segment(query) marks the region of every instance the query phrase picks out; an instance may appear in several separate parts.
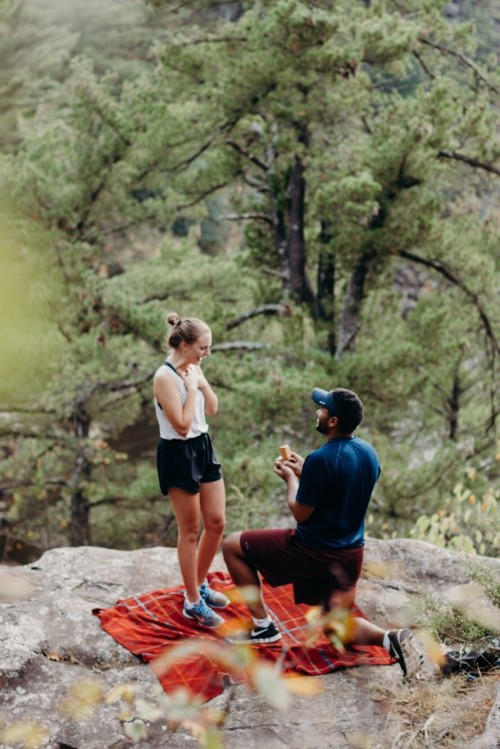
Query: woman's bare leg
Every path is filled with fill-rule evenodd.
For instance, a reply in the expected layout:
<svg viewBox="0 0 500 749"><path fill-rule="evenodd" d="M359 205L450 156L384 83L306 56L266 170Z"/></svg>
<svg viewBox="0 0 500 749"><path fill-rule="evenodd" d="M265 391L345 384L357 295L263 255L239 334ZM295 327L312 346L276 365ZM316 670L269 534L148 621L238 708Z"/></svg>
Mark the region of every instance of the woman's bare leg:
<svg viewBox="0 0 500 749"><path fill-rule="evenodd" d="M205 578L221 543L225 527L225 488L223 479L214 482L202 483L200 490L200 506L203 522L203 531L198 543L197 560L197 567L198 583L201 584Z"/></svg>
<svg viewBox="0 0 500 749"><path fill-rule="evenodd" d="M200 494L191 494L177 487L169 488L169 496L178 527L178 534L177 549L180 569L188 600L194 602L199 601L199 592L197 566L197 546L200 527Z"/></svg>

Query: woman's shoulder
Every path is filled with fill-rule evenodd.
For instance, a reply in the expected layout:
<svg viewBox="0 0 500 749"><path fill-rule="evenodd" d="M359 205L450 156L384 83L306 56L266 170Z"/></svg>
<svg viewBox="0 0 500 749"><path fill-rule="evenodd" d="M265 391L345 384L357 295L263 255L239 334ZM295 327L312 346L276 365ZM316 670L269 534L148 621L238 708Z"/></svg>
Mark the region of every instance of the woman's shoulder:
<svg viewBox="0 0 500 749"><path fill-rule="evenodd" d="M177 374L174 369L169 366L164 362L156 371L153 378L153 382L162 381L170 382L175 380Z"/></svg>

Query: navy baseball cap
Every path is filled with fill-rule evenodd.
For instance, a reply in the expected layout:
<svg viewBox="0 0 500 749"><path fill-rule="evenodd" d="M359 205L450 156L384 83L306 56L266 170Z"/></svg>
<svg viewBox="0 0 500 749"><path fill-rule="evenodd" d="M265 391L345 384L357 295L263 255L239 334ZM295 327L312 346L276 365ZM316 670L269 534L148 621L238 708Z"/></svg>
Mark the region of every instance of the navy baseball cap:
<svg viewBox="0 0 500 749"><path fill-rule="evenodd" d="M314 388L311 395L313 401L318 405L326 408L333 417L337 415L336 411L335 400L333 391L326 391L322 389L318 388Z"/></svg>

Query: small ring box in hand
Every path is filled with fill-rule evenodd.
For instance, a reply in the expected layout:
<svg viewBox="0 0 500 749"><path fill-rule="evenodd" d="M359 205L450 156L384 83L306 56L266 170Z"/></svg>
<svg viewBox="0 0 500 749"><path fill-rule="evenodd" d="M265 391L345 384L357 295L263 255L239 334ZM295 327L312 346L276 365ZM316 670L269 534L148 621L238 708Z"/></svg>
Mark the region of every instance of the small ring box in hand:
<svg viewBox="0 0 500 749"><path fill-rule="evenodd" d="M289 460L291 457L291 453L290 446L287 444L283 444L285 445L280 446L279 450L281 459L285 461L285 460Z"/></svg>

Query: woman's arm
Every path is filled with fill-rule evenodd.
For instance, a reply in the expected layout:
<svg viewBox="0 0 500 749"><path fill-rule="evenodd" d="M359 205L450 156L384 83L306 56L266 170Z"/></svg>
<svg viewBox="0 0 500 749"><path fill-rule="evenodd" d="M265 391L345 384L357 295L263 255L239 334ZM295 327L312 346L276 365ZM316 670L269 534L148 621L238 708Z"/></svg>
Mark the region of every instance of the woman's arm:
<svg viewBox="0 0 500 749"><path fill-rule="evenodd" d="M205 400L205 411L208 416L216 416L218 409L218 398L208 382L200 366L198 367L199 375L198 387L203 393Z"/></svg>

